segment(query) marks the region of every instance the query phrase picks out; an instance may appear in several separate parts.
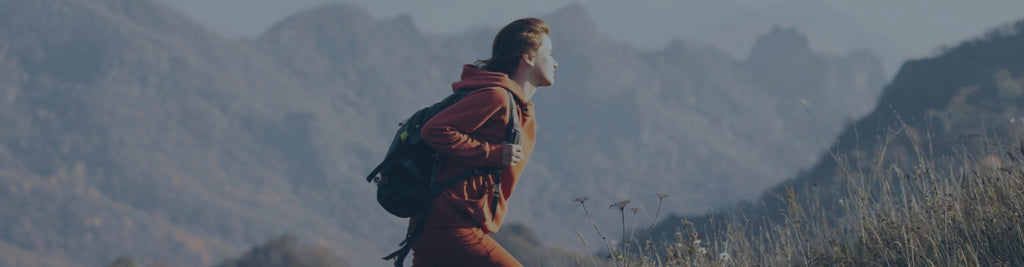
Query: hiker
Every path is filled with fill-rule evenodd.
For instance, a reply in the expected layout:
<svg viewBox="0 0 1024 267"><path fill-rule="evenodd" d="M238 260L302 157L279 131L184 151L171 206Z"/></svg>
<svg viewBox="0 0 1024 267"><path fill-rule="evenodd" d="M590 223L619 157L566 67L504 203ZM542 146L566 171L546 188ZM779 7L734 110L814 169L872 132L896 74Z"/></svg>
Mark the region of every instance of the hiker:
<svg viewBox="0 0 1024 267"><path fill-rule="evenodd" d="M413 266L523 266L489 235L498 231L507 213L507 203L525 167L534 146L536 127L531 99L539 87L552 85L557 64L552 55L552 44L546 22L535 18L526 18L512 22L500 30L494 40L491 58L463 66L461 80L452 84L453 91L472 90L463 99L437 114L424 125L421 131L422 139L441 156L443 164L436 177L438 183L480 167L496 167L501 169L498 175L485 174L473 176L448 188L433 200L434 212L427 217L424 229L413 245ZM521 131L518 144L508 142L507 125L513 122L510 114L517 114ZM510 106L509 96L514 98L514 106ZM496 175L501 181L495 186ZM421 219L414 216L413 221Z"/></svg>

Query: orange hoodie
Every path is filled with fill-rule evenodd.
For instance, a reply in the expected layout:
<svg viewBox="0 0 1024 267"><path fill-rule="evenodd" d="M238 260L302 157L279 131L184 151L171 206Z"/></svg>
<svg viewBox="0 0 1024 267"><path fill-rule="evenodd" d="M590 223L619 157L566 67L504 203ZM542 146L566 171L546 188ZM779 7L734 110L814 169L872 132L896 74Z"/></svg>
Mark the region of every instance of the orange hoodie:
<svg viewBox="0 0 1024 267"><path fill-rule="evenodd" d="M452 84L453 90L473 90L458 102L438 113L423 126L421 133L422 139L442 156L443 165L437 179L439 183L479 167L503 167L503 143L507 141L506 131L509 121L508 90L515 96L521 124L520 144L523 149L523 158L517 166L502 168L499 203L493 203L493 175L483 175L469 178L449 188L434 200L435 214L456 219L444 225L429 225L438 220L428 220L428 227L479 227L486 233L498 232L507 211L507 203L529 159L534 146L536 131L532 102L524 101L521 89L504 73L486 71L471 65L464 65L461 81ZM497 204L496 210L492 215L491 206Z"/></svg>

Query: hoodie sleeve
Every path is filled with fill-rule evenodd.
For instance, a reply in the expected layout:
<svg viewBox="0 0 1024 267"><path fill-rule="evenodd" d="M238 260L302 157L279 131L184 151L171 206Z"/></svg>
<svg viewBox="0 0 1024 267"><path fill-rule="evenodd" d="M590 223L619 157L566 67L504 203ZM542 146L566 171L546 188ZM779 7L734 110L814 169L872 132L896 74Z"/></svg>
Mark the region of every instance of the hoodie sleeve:
<svg viewBox="0 0 1024 267"><path fill-rule="evenodd" d="M479 89L470 93L461 100L440 112L430 119L421 130L421 136L425 142L440 153L458 162L473 166L503 167L503 143L490 143L472 134L489 120L502 120L502 112L506 112L505 105L507 97L503 91L491 89Z"/></svg>

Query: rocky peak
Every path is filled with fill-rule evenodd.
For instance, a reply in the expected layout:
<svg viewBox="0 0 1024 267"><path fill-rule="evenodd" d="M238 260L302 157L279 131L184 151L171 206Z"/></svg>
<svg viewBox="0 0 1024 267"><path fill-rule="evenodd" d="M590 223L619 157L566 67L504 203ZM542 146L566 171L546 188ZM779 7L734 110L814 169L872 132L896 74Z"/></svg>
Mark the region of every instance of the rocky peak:
<svg viewBox="0 0 1024 267"><path fill-rule="evenodd" d="M784 60L788 58L799 58L811 55L810 47L808 38L795 27L788 27L774 26L769 33L762 35L758 37L752 50L749 59L751 63L756 64L759 62L778 62L778 60Z"/></svg>
<svg viewBox="0 0 1024 267"><path fill-rule="evenodd" d="M543 18L551 28L552 36L558 43L577 48L588 46L592 46L597 41L605 38L598 28L594 20L584 6L577 2L562 8Z"/></svg>
<svg viewBox="0 0 1024 267"><path fill-rule="evenodd" d="M288 17L273 26L265 32L265 37L273 37L292 32L308 32L306 31L322 32L330 29L333 32L349 33L365 29L378 22L367 10L355 4L341 2L329 4L303 11Z"/></svg>

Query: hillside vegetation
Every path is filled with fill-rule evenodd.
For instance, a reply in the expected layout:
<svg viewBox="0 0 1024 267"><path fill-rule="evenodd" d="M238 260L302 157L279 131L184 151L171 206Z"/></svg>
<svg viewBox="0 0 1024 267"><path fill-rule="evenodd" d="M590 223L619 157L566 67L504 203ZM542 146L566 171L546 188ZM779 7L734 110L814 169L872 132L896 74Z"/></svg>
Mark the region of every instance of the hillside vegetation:
<svg viewBox="0 0 1024 267"><path fill-rule="evenodd" d="M620 253L634 265L700 265L777 266L781 265L922 266L1015 266L1024 264L1024 132L1024 50L1024 24L1023 20L993 30L983 36L947 49L939 56L907 62L892 83L885 88L877 108L866 116L849 125L814 167L775 187L757 201L739 203L701 216L682 217L672 216L656 227L645 239L658 244L659 249L645 251L632 242L630 253Z"/></svg>

